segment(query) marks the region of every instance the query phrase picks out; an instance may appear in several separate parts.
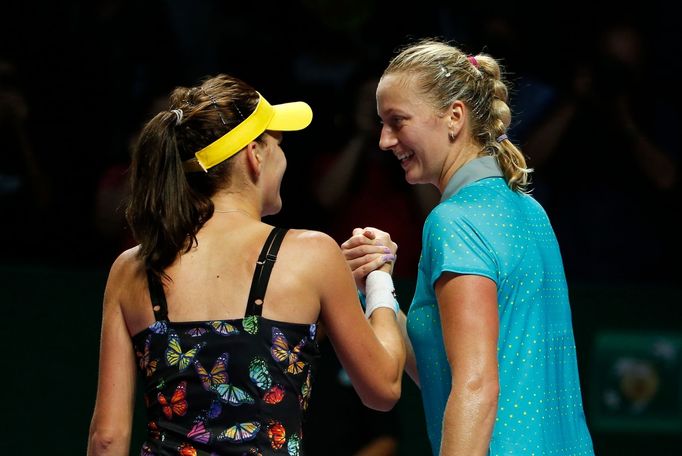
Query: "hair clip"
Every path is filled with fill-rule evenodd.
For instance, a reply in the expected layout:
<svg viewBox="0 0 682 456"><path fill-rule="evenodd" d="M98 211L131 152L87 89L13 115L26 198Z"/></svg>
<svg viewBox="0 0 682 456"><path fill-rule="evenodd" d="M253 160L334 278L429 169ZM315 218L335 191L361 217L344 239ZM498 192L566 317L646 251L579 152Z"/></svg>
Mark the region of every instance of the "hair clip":
<svg viewBox="0 0 682 456"><path fill-rule="evenodd" d="M241 111L235 102L233 100L232 104L234 108L235 108L239 115L241 119L241 121L242 121L246 120Z"/></svg>
<svg viewBox="0 0 682 456"><path fill-rule="evenodd" d="M223 125L227 125L227 124L217 103L217 101L213 96L208 94L203 87L201 89L204 94L209 98L214 107L218 113L220 117L221 121Z"/></svg>
<svg viewBox="0 0 682 456"><path fill-rule="evenodd" d="M451 72L447 70L445 66L441 65L441 72L445 74L443 75L447 78L451 76Z"/></svg>

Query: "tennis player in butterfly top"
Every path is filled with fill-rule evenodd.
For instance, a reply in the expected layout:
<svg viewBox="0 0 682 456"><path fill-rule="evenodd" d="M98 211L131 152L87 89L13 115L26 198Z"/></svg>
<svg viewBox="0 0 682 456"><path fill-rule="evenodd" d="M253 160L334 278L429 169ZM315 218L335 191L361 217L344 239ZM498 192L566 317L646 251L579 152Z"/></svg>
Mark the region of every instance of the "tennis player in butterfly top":
<svg viewBox="0 0 682 456"><path fill-rule="evenodd" d="M143 383L148 435L141 448L141 455L304 455L302 424L312 389L318 350L316 339L318 323L322 323L359 395L367 406L380 410L390 409L399 398L406 351L396 319L390 274L397 246L385 232L374 233L361 261L369 260L367 270L380 269L368 275L366 286L366 307L364 315L349 266L334 239L320 232L274 228L260 221L262 216L278 213L282 206L279 189L287 162L281 146L283 131L303 130L313 118L310 107L302 102L273 105L246 83L228 75L217 75L192 88L177 87L170 96L170 110L159 113L145 125L133 156L131 170L131 195L126 215L139 245L121 254L111 268L104 297L98 390L89 436L88 455L129 455L136 377Z"/></svg>

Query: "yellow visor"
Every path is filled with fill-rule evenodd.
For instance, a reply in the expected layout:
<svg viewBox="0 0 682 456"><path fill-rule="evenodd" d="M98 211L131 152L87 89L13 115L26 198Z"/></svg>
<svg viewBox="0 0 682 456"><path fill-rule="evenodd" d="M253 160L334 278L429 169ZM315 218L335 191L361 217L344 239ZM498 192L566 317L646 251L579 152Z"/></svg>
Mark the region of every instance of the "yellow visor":
<svg viewBox="0 0 682 456"><path fill-rule="evenodd" d="M259 101L255 111L229 132L199 151L195 153L195 158L188 160L184 163L186 171L205 171L229 158L241 150L267 130L274 131L295 131L304 129L311 123L313 114L309 105L304 102L294 102L275 105L270 105L259 92Z"/></svg>

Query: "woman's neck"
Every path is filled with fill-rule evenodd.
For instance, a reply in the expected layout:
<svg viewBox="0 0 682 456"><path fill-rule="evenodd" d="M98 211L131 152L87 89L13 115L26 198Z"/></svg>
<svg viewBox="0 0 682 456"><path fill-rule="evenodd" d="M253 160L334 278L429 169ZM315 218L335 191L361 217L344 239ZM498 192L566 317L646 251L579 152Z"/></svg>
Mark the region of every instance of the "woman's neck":
<svg viewBox="0 0 682 456"><path fill-rule="evenodd" d="M468 143L457 152L453 152L448 158L439 179L437 187L442 195L449 181L462 166L478 157L481 150L481 146L473 143Z"/></svg>
<svg viewBox="0 0 682 456"><path fill-rule="evenodd" d="M225 214L244 215L254 219L260 220L262 211L262 207L250 198L246 198L238 194L231 193L229 194L216 194L211 198L214 205L214 214Z"/></svg>

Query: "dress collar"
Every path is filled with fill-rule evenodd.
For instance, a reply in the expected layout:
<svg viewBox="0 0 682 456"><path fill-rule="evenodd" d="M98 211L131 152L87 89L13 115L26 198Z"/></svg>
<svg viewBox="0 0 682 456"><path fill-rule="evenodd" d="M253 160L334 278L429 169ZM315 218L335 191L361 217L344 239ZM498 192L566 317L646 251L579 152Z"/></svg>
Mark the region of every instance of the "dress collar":
<svg viewBox="0 0 682 456"><path fill-rule="evenodd" d="M496 158L492 156L484 156L473 160L467 163L457 170L447 184L440 201L442 202L448 199L459 191L463 187L468 184L489 177L503 177L504 175L500 167Z"/></svg>

